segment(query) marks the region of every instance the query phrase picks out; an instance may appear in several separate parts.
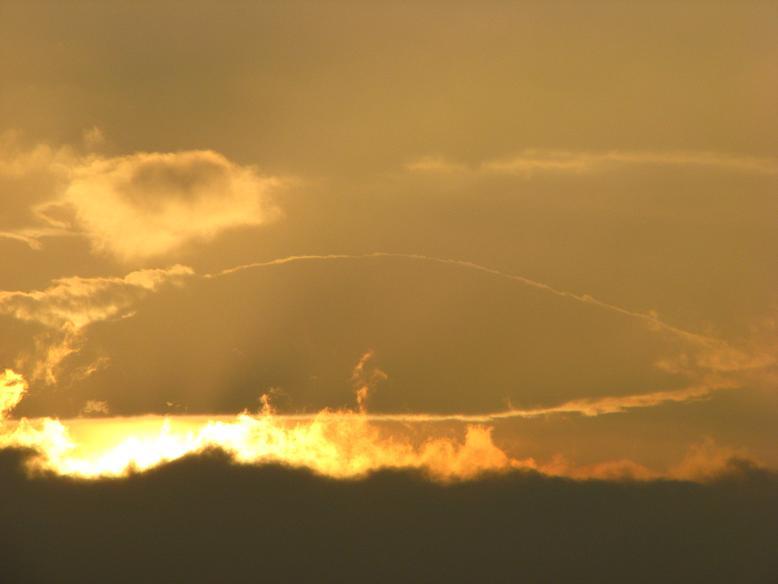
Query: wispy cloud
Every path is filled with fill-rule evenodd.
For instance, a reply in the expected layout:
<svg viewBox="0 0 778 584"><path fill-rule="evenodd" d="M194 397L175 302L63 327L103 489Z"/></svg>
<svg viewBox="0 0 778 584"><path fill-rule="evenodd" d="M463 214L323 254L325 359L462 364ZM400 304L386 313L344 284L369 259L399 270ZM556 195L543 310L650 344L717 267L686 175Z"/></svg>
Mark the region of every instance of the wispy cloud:
<svg viewBox="0 0 778 584"><path fill-rule="evenodd" d="M10 369L6 369L0 373L0 422L2 422L3 418L15 408L22 399L26 391L27 385L23 376Z"/></svg>
<svg viewBox="0 0 778 584"><path fill-rule="evenodd" d="M206 278L222 277L245 270L268 268L302 262L339 261L371 261L389 258L440 264L478 272L517 283L566 300L595 307L643 323L649 330L665 334L684 343L684 350L656 362L657 368L690 380L689 384L683 388L599 398L583 398L548 407L518 408L477 415L465 414L433 415L420 414L376 416L387 421L441 421L486 422L509 418L529 418L554 414L577 414L593 416L655 406L668 403L680 403L705 399L718 390L740 388L747 382L775 379L778 363L776 333L778 327L773 319L766 319L761 334L736 345L711 335L683 328L661 319L655 311L641 312L585 294L558 289L540 281L468 261L415 254L376 252L356 255L342 254L293 256L238 266L213 274L205 274ZM369 359L373 355L368 353L364 358Z"/></svg>
<svg viewBox="0 0 778 584"><path fill-rule="evenodd" d="M80 412L81 415L93 415L97 414L102 415L106 415L110 414L110 408L108 402L104 400L87 400L82 408Z"/></svg>
<svg viewBox="0 0 778 584"><path fill-rule="evenodd" d="M149 269L134 271L123 277L97 277L93 278L71 277L54 280L50 286L42 290L22 291L0 291L0 314L7 314L19 320L38 323L49 329L37 337L35 356L30 357L32 364L32 379L42 378L51 383L56 381L55 370L67 356L77 351L84 329L92 323L129 315L132 307L139 299L166 284L179 282L184 278L193 274L190 267L177 265L164 269Z"/></svg>
<svg viewBox="0 0 778 584"><path fill-rule="evenodd" d="M528 287L537 289L552 295L578 303L591 305L644 323L652 329L663 331L699 345L718 346L724 342L720 339L700 333L683 329L662 320L654 311L640 312L598 299L590 295L557 289L551 285L520 275L508 273L491 267L469 261L416 254L385 252L374 252L365 254L354 254L298 255L242 265L226 269L214 274L205 274L207 278L222 276L245 270L283 265L301 262L358 260L375 260L385 258L391 258L446 265L478 272L495 277L512 281Z"/></svg>
<svg viewBox="0 0 778 584"><path fill-rule="evenodd" d="M529 178L536 175L551 174L576 174L580 175L611 171L626 167L651 166L712 169L721 171L763 175L778 175L778 157L742 155L699 151L632 151L624 150L590 151L550 150L526 149L512 156L484 161L473 166L435 156L422 157L407 164L405 169L413 173L436 175L472 176L507 175Z"/></svg>
<svg viewBox="0 0 778 584"><path fill-rule="evenodd" d="M547 416L575 414L590 417L620 413L634 409L647 408L669 403L682 403L703 400L716 391L740 387L734 380L712 378L694 385L681 388L636 394L575 399L555 405L520 408L510 408L481 413L421 413L417 412L399 413L388 413L368 412L362 408L362 403L357 395L360 408L359 415L372 422L425 423L439 423L454 422L484 424L513 419L529 419ZM318 414L309 414L283 414L278 417L288 421L305 421L315 419ZM335 411L328 414L335 419L352 419L358 412L346 411Z"/></svg>
<svg viewBox="0 0 778 584"><path fill-rule="evenodd" d="M64 328L79 330L93 322L102 320L119 315L136 301L143 294L157 290L161 285L193 274L192 268L180 265L175 265L169 268L135 270L122 277L96 277L92 278L72 277L55 279L50 286L42 290L22 291L0 291L0 311L12 315L21 320L35 321L53 328Z"/></svg>

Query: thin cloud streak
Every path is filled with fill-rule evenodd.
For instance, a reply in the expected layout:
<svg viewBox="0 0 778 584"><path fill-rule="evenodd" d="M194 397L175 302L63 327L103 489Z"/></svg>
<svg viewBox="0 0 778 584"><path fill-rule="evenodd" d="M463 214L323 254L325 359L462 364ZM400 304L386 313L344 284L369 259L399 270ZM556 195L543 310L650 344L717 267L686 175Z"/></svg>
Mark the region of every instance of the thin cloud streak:
<svg viewBox="0 0 778 584"><path fill-rule="evenodd" d="M674 390L665 390L648 393L571 400L555 406L543 406L531 408L513 408L477 414L459 413L442 414L426 413L379 413L367 412L362 408L358 411L326 410L328 418L339 420L360 419L377 422L421 423L456 422L481 424L513 419L529 419L552 415L576 414L588 417L594 417L607 414L622 413L632 409L652 407L668 403L679 403L703 400L715 391L738 388L738 384L728 380L715 380ZM316 419L319 413L286 414L273 412L279 420L294 421L306 421Z"/></svg>
<svg viewBox="0 0 778 584"><path fill-rule="evenodd" d="M778 175L778 157L755 156L699 151L578 151L527 149L514 156L484 161L472 167L440 157L431 156L423 157L406 165L406 170L415 173L445 175L484 174L521 176L527 178L539 173L548 174L583 174L613 170L628 166L658 166L684 168L703 168L757 175Z"/></svg>
<svg viewBox="0 0 778 584"><path fill-rule="evenodd" d="M205 274L204 277L209 278L227 275L250 269L277 266L300 262L315 261L366 260L381 258L395 258L448 265L473 270L516 282L576 302L596 306L605 310L644 322L652 328L664 331L699 345L709 347L726 346L725 342L717 338L686 330L663 321L653 313L644 313L630 310L621 306L603 301L587 294L582 294L561 290L544 283L519 275L510 274L496 269L469 261L423 255L388 252L374 252L365 254L298 255L261 262L245 264L210 274Z"/></svg>

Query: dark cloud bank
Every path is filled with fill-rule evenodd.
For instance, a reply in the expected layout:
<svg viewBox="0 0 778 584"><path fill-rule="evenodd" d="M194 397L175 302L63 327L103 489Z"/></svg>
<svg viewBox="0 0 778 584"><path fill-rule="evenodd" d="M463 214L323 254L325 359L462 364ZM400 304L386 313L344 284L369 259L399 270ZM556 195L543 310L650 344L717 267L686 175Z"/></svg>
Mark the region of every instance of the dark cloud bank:
<svg viewBox="0 0 778 584"><path fill-rule="evenodd" d="M712 483L656 482L577 482L518 472L445 487L409 473L381 473L360 481L333 481L286 468L234 466L217 452L188 458L127 480L84 482L58 478L27 479L21 469L23 452L0 451L0 582L348 582L778 582L778 477L735 461L728 472Z"/></svg>

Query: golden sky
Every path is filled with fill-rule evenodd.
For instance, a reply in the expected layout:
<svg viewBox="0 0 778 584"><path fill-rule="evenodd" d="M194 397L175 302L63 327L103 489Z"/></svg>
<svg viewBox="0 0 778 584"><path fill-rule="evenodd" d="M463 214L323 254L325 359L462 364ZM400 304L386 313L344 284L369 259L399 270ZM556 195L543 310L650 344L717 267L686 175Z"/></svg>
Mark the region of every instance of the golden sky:
<svg viewBox="0 0 778 584"><path fill-rule="evenodd" d="M778 1L585 1L0 0L0 582L165 582L778 582L778 147Z"/></svg>
<svg viewBox="0 0 778 584"><path fill-rule="evenodd" d="M69 474L120 474L132 463L145 467L215 444L256 463L279 461L338 476L357 475L386 466L422 467L441 477L477 475L483 469L527 467L569 476L695 477L735 456L778 469L778 313L778 131L777 6L772 3L481 2L477 3L247 2L74 3L5 1L0 6L0 360L7 444L35 444L46 452L42 465ZM364 442L369 462L357 462L339 436L299 437L298 450L264 452L272 438L210 436L218 419L233 433L260 421L285 438L330 424ZM147 440L156 455L141 464L136 448L116 453L130 439ZM54 455L44 417L73 443ZM329 463L311 462L311 440L337 452ZM424 450L427 443L455 449L461 467ZM98 462L94 448L118 462ZM404 452L385 450L399 440Z"/></svg>

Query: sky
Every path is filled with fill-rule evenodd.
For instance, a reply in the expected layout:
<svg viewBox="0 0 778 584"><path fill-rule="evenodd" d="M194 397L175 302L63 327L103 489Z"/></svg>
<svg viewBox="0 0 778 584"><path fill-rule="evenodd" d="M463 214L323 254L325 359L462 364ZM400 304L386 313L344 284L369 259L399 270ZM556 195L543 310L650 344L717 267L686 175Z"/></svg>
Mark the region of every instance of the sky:
<svg viewBox="0 0 778 584"><path fill-rule="evenodd" d="M237 503L262 522L257 500L298 492L309 502L269 515L272 525L294 516L316 534L330 500L348 509L333 544L358 541L357 523L377 538L361 558L307 541L325 573L359 580L358 565L398 574L417 568L420 581L468 579L472 567L449 562L470 545L489 563L492 581L508 580L523 565L528 581L571 580L545 545L581 562L580 581L622 581L653 554L683 581L770 581L778 572L766 551L778 541L778 457L778 9L773 2L504 2L191 1L121 2L0 0L0 478L22 503L0 505L0 518L36 526L2 534L12 581L50 581L57 576L36 564L35 538L63 538L38 507L45 503L68 521L85 521L72 545L95 545L89 527L129 542L162 521L152 513L121 530L93 511L104 505L118 524L132 506L166 509L167 533L158 544L175 555L181 519L205 506L207 527L236 523L236 512L204 487L184 503L170 500L189 483L233 485ZM208 581L228 564L238 571L257 567L235 559L221 547L190 578ZM174 568L135 548L141 572L164 582ZM76 548L53 559L65 581L78 564ZM271 569L291 580L313 578L307 567L296 573L277 556ZM691 549L681 542L711 523L721 526ZM90 579L122 559L106 548ZM477 543L443 534L479 529L489 534ZM505 546L525 549L517 564L497 560ZM550 524L528 501L554 509ZM433 554L423 552L430 538L444 543ZM730 549L718 567L704 561ZM528 513L528 527L508 528ZM229 543L251 536L237 528Z"/></svg>

